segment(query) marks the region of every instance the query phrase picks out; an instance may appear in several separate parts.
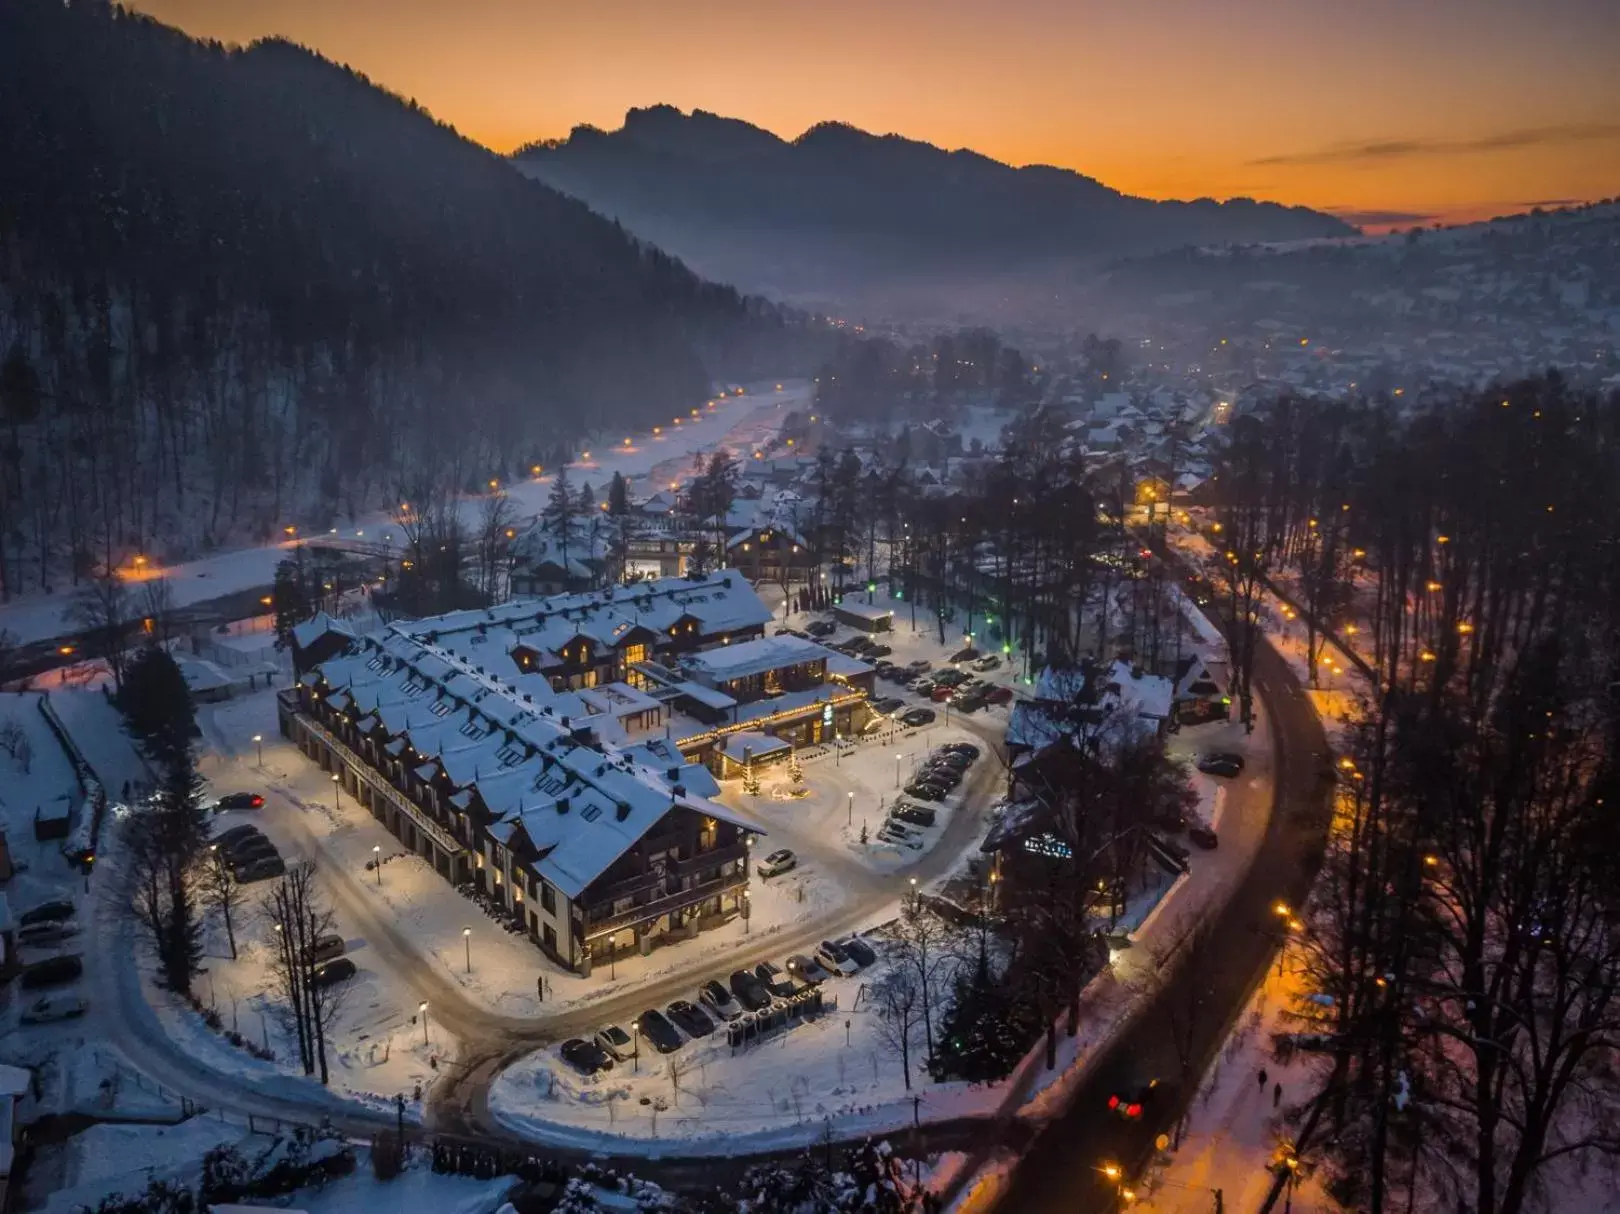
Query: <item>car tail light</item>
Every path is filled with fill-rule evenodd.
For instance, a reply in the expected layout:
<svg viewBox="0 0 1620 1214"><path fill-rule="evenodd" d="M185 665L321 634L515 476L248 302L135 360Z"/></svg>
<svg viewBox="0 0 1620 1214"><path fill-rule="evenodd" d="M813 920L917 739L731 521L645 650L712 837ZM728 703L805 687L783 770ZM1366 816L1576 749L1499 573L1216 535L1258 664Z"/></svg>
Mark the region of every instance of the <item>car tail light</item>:
<svg viewBox="0 0 1620 1214"><path fill-rule="evenodd" d="M1135 1119L1140 1117L1142 1112L1142 1104L1133 1102L1126 1109L1126 1115L1128 1118Z"/></svg>
<svg viewBox="0 0 1620 1214"><path fill-rule="evenodd" d="M263 807L264 799L262 796L254 794L251 799L251 805L255 808Z"/></svg>
<svg viewBox="0 0 1620 1214"><path fill-rule="evenodd" d="M1119 1096L1117 1094L1109 1096L1108 1107L1111 1110L1116 1110L1119 1106L1121 1102Z"/></svg>

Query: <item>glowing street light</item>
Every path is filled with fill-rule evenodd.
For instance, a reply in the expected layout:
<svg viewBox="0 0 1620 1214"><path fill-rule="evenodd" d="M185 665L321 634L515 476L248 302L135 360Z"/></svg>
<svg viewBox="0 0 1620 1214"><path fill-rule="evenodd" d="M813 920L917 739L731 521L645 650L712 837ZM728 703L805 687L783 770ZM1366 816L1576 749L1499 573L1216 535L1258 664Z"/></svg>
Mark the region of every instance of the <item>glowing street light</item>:
<svg viewBox="0 0 1620 1214"><path fill-rule="evenodd" d="M380 845L374 845L372 850L374 859L373 862L376 875L376 881L379 888L381 888L381 859L380 855L381 849Z"/></svg>
<svg viewBox="0 0 1620 1214"><path fill-rule="evenodd" d="M419 1004L419 1012L422 1022L424 1034L424 1046L429 1046L428 1025L428 1003L424 1001Z"/></svg>
<svg viewBox="0 0 1620 1214"><path fill-rule="evenodd" d="M256 734L252 736L252 740L257 749L257 764L261 769L263 765L262 756L262 734Z"/></svg>
<svg viewBox="0 0 1620 1214"><path fill-rule="evenodd" d="M470 954L470 945L471 927L464 927L462 932L464 941L465 954L466 972L470 975L471 971Z"/></svg>

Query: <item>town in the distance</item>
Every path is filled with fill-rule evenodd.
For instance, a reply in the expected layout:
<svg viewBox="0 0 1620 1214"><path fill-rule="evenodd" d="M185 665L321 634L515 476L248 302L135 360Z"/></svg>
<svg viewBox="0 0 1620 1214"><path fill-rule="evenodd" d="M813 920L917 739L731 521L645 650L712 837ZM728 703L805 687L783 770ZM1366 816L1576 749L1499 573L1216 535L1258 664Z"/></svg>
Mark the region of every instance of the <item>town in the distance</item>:
<svg viewBox="0 0 1620 1214"><path fill-rule="evenodd" d="M787 136L740 51L728 100L761 124L612 89L628 46L594 58L624 122L514 146L424 90L443 81L346 8L324 25L278 1L206 14L164 1L16 0L1 12L0 181L0 1213L750 1214L1527 1214L1619 1210L1620 946L1620 200L1550 183L1467 222L1324 202L1305 186L1518 156L1614 152L1620 132L1586 121L1376 142L1259 140L1227 155L1279 200L1138 197L1082 175L825 121ZM545 72L511 85L484 15L403 5L397 44L423 47L425 13L476 40L506 105L538 91L566 117L579 99ZM907 28L891 63L899 91L930 36ZM1267 0L1241 0L1226 19L1259 36ZM683 21L646 13L647 28L694 53ZM743 47L742 22L704 22L705 37Z"/></svg>

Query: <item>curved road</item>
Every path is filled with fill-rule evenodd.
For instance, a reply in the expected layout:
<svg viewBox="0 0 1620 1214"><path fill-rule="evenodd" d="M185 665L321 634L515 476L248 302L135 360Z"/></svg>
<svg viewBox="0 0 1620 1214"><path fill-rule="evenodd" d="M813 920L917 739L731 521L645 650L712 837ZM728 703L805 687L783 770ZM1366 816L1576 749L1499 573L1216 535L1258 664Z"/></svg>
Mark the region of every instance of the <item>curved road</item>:
<svg viewBox="0 0 1620 1214"><path fill-rule="evenodd" d="M1330 820L1327 792L1331 785L1331 768L1323 778L1327 743L1317 714L1288 663L1266 642L1257 647L1253 683L1268 715L1273 733L1275 802L1268 827L1248 875L1213 922L1213 953L1176 971L1154 999L1161 1007L1198 1008L1190 1037L1193 1076L1203 1075L1274 957L1277 945L1272 908L1279 899L1295 906L1304 901L1320 862ZM1195 1093L1180 1090L1135 1125L1120 1121L1105 1106L1110 1093L1150 1075L1176 1075L1182 1066L1163 1017L1146 1010L1116 1036L1077 1092L1071 1106L1026 1147L999 1208L1023 1214L1081 1214L1116 1210L1118 1194L1100 1170L1104 1162L1119 1162L1129 1177L1138 1174L1151 1155L1156 1136L1171 1131Z"/></svg>

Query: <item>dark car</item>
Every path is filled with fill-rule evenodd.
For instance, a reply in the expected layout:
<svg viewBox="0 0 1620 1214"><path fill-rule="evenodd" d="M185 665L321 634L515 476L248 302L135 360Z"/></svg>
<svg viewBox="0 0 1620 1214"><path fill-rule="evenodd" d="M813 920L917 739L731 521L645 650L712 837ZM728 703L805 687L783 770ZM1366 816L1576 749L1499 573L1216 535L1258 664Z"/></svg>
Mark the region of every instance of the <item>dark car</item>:
<svg viewBox="0 0 1620 1214"><path fill-rule="evenodd" d="M50 922L60 922L72 919L76 915L72 901L59 900L40 904L21 914L16 922L21 927Z"/></svg>
<svg viewBox="0 0 1620 1214"><path fill-rule="evenodd" d="M864 636L855 636L844 643L843 647L852 653L859 654L868 654L876 647L874 642Z"/></svg>
<svg viewBox="0 0 1620 1214"><path fill-rule="evenodd" d="M960 670L943 670L933 676L936 683L946 687L955 688L970 681L972 676Z"/></svg>
<svg viewBox="0 0 1620 1214"><path fill-rule="evenodd" d="M887 645L879 643L868 646L866 652L866 656L870 658L885 658L893 655L893 648Z"/></svg>
<svg viewBox="0 0 1620 1214"><path fill-rule="evenodd" d="M589 1075L612 1069L614 1060L598 1045L593 1042L576 1038L565 1041L559 1049L560 1056L574 1068L584 1074Z"/></svg>
<svg viewBox="0 0 1620 1214"><path fill-rule="evenodd" d="M286 873L285 861L278 855L269 855L253 859L234 868L233 873L234 879L240 884L249 884L282 876Z"/></svg>
<svg viewBox="0 0 1620 1214"><path fill-rule="evenodd" d="M978 689L964 693L960 692L951 699L950 703L959 713L970 714L984 708L988 701L987 692Z"/></svg>
<svg viewBox="0 0 1620 1214"><path fill-rule="evenodd" d="M245 846L231 853L227 858L229 864L235 868L244 868L265 861L281 859L279 851L267 840L260 840L254 845Z"/></svg>
<svg viewBox="0 0 1620 1214"><path fill-rule="evenodd" d="M1218 848L1218 837L1215 831L1205 824L1191 824L1187 830L1187 836L1196 845L1207 850L1213 850Z"/></svg>
<svg viewBox="0 0 1620 1214"><path fill-rule="evenodd" d="M907 795L926 801L939 801L951 791L943 783L932 783L915 781L905 786L905 791Z"/></svg>
<svg viewBox="0 0 1620 1214"><path fill-rule="evenodd" d="M950 656L949 661L953 662L959 662L970 661L978 659L981 655L979 650L971 646L967 646L957 651Z"/></svg>
<svg viewBox="0 0 1620 1214"><path fill-rule="evenodd" d="M318 988L324 988L354 978L358 971L354 962L347 957L340 957L315 968L310 974L309 985Z"/></svg>
<svg viewBox="0 0 1620 1214"><path fill-rule="evenodd" d="M230 828L213 838L212 845L228 852L231 848L246 839L254 837L263 837L262 832L256 825L245 823Z"/></svg>
<svg viewBox="0 0 1620 1214"><path fill-rule="evenodd" d="M867 942L858 936L853 935L843 939L839 942L846 954L862 968L868 967L875 963L877 959L876 953Z"/></svg>
<svg viewBox="0 0 1620 1214"><path fill-rule="evenodd" d="M837 629L836 623L819 619L806 625L805 631L815 637L824 637L832 635Z"/></svg>
<svg viewBox="0 0 1620 1214"><path fill-rule="evenodd" d="M641 1014L637 1022L641 1036L652 1044L657 1052L663 1054L671 1053L681 1048L683 1041L673 1024L657 1009L649 1009Z"/></svg>
<svg viewBox="0 0 1620 1214"><path fill-rule="evenodd" d="M1014 694L1011 688L1006 686L997 686L988 690L985 697L987 704L996 705L1004 705L1011 702Z"/></svg>
<svg viewBox="0 0 1620 1214"><path fill-rule="evenodd" d="M23 968L19 984L23 989L37 989L72 981L83 973L83 959L78 955L62 955L45 959Z"/></svg>
<svg viewBox="0 0 1620 1214"><path fill-rule="evenodd" d="M1114 1093L1108 1099L1107 1108L1126 1121L1139 1121L1151 1105L1163 1095L1163 1086L1157 1078L1144 1083L1131 1086Z"/></svg>
<svg viewBox="0 0 1620 1214"><path fill-rule="evenodd" d="M688 1000L677 1000L668 1005L666 1012L667 1018L691 1037L696 1038L710 1035L714 1031L715 1021L701 1008Z"/></svg>
<svg viewBox="0 0 1620 1214"><path fill-rule="evenodd" d="M1229 778L1234 777L1244 770L1244 758L1240 755L1229 753L1211 753L1201 757L1197 764L1198 770L1207 774Z"/></svg>
<svg viewBox="0 0 1620 1214"><path fill-rule="evenodd" d="M235 810L248 810L262 808L265 803L265 798L260 794L244 792L223 795L216 803L216 809L220 811Z"/></svg>
<svg viewBox="0 0 1620 1214"><path fill-rule="evenodd" d="M788 972L799 982L805 985L817 985L831 977L817 959L803 954L793 954L787 958Z"/></svg>
<svg viewBox="0 0 1620 1214"><path fill-rule="evenodd" d="M778 998L784 998L793 994L796 988L792 980L785 971L771 962L763 961L755 966L754 973L757 979L764 984L770 994Z"/></svg>
<svg viewBox="0 0 1620 1214"><path fill-rule="evenodd" d="M904 702L897 698L890 697L872 701L870 706L874 711L886 715L890 714L904 707Z"/></svg>
<svg viewBox="0 0 1620 1214"><path fill-rule="evenodd" d="M771 993L763 982L751 972L744 970L737 970L730 975L728 982L731 991L748 1011L758 1011L769 1006L772 998Z"/></svg>
<svg viewBox="0 0 1620 1214"><path fill-rule="evenodd" d="M950 767L960 771L965 771L976 761L977 755L943 747L930 756L929 764Z"/></svg>
<svg viewBox="0 0 1620 1214"><path fill-rule="evenodd" d="M936 811L926 806L903 804L891 810L891 816L905 822L922 827L929 827L934 825L937 818Z"/></svg>
<svg viewBox="0 0 1620 1214"><path fill-rule="evenodd" d="M972 760L979 758L982 752L975 744L964 742L951 742L942 745L938 748L940 752L965 756Z"/></svg>
<svg viewBox="0 0 1620 1214"><path fill-rule="evenodd" d="M915 728L932 724L936 719L936 714L932 709L919 707L911 709L904 713L900 719L905 726Z"/></svg>

